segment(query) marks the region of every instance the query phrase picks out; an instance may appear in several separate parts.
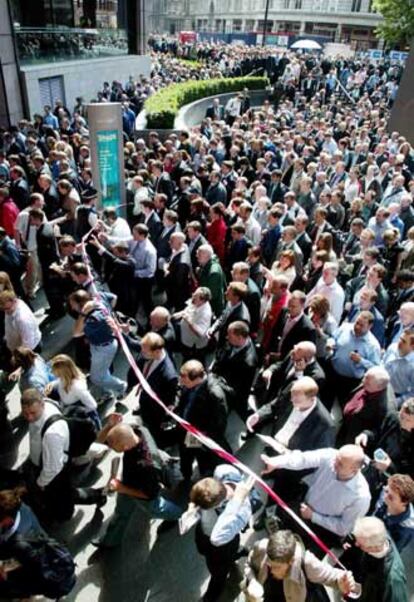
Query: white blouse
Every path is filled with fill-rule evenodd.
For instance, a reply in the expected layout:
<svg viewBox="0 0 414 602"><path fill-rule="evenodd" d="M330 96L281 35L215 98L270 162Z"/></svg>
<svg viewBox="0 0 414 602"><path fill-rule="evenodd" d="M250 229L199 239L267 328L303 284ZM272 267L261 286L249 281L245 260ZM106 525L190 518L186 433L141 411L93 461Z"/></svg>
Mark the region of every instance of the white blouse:
<svg viewBox="0 0 414 602"><path fill-rule="evenodd" d="M65 390L63 383L59 378L51 383L58 386L57 387L60 399L63 406L71 405L80 402L87 410L92 411L97 409L97 403L96 401L89 391L87 385L86 380L80 378L73 381L69 391Z"/></svg>

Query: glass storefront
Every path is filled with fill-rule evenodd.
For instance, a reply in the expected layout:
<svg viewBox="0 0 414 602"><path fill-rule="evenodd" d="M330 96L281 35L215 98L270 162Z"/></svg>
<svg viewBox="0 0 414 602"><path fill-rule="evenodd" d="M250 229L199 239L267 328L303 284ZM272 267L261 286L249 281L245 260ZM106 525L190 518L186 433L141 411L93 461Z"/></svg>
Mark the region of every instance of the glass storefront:
<svg viewBox="0 0 414 602"><path fill-rule="evenodd" d="M126 29L126 0L35 0L11 0L14 28L19 56L21 64L27 64L77 59L84 59L128 54L128 43Z"/></svg>

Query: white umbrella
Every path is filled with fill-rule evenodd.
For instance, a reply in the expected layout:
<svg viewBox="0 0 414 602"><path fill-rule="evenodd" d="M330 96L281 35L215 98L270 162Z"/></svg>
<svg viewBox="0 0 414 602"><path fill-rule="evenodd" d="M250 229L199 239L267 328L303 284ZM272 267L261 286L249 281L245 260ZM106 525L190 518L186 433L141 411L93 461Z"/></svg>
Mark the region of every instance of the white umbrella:
<svg viewBox="0 0 414 602"><path fill-rule="evenodd" d="M320 50L322 49L321 45L317 42L313 40L306 39L304 40L299 40L290 46L291 49L309 49Z"/></svg>

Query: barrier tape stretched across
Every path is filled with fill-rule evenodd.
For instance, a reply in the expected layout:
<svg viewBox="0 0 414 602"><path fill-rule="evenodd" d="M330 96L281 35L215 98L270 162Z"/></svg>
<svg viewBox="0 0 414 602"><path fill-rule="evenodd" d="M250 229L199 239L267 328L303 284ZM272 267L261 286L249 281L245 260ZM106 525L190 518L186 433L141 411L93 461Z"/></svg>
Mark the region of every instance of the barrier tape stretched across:
<svg viewBox="0 0 414 602"><path fill-rule="evenodd" d="M289 514L294 521L299 524L323 552L328 555L337 565L346 571L345 567L337 557L311 529L263 479L232 454L225 450L213 440L201 432L194 426L167 407L151 388L146 379L138 367L132 354L128 346L116 320L115 321L115 331L123 351L130 366L133 370L141 386L150 397L176 422L185 430L195 437L201 443L226 462L235 466L241 471L247 475L252 476L259 485L285 512ZM95 280L89 268L89 261L86 249L86 240L95 229L94 226L82 239L82 254L88 267L89 273L95 290L95 294L98 298L100 295L95 286Z"/></svg>

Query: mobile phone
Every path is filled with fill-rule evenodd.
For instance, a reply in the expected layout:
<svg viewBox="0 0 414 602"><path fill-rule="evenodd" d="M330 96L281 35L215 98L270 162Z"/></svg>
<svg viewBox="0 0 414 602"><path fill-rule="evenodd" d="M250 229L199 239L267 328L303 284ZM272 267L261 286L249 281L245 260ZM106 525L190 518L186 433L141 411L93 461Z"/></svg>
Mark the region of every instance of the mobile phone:
<svg viewBox="0 0 414 602"><path fill-rule="evenodd" d="M374 457L375 461L382 461L386 459L387 455L385 451L383 449L379 448L374 451Z"/></svg>

